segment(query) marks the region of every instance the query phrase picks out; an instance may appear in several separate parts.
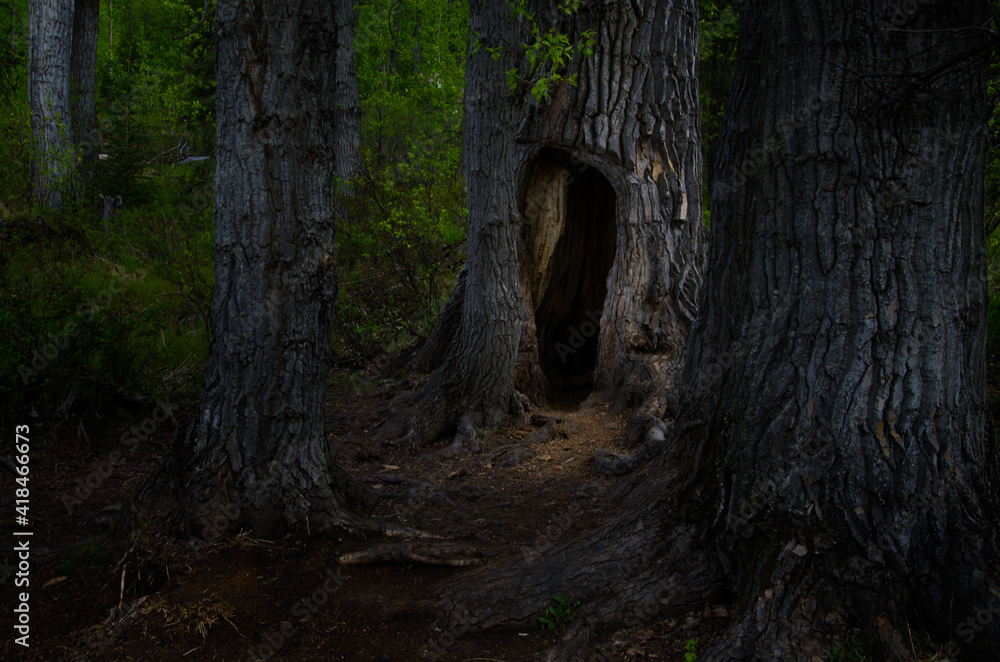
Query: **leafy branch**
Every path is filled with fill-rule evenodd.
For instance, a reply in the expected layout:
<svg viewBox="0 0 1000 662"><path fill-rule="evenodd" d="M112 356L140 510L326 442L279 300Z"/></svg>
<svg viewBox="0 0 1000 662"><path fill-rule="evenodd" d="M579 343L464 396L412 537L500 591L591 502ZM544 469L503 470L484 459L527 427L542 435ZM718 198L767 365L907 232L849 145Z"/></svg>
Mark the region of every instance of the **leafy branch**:
<svg viewBox="0 0 1000 662"><path fill-rule="evenodd" d="M541 103L549 100L552 90L563 84L577 86L578 73L568 74L568 68L578 53L588 58L592 57L597 33L593 30L584 30L574 44L568 34L560 30L559 24L544 31L533 12L528 11L526 0L517 0L516 4L508 1L515 19L528 25L531 36L529 42L522 44L529 69L524 75L518 66L506 71L507 85L515 95L521 85L530 88L530 93L537 103ZM556 6L559 18L574 16L579 10L582 0L563 0ZM498 62L502 53L502 47L484 47L487 52ZM477 53L479 46L477 34L472 53Z"/></svg>

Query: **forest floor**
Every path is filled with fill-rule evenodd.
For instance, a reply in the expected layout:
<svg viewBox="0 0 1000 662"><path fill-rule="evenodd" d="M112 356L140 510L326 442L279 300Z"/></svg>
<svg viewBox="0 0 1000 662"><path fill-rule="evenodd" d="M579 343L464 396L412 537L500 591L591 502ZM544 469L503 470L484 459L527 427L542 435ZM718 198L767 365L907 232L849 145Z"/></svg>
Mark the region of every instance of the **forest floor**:
<svg viewBox="0 0 1000 662"><path fill-rule="evenodd" d="M32 421L31 490L31 647L26 651L5 634L1 657L8 660L336 660L380 662L422 660L520 662L542 659L562 634L536 621L511 630L454 637L440 628L432 613L412 613L384 606L434 598L439 582L465 569L402 562L340 566L339 555L371 548L388 541L364 536L261 540L245 535L203 547L147 533L126 558L110 558L100 544L116 509L157 462L173 432L171 422L160 423L143 444L122 446L119 440L127 428L157 419L152 402L121 402L110 405L101 415L79 420L87 432L81 436L76 418L48 425ZM477 550L484 564L510 555L543 554L554 544L592 530L620 514L617 506L603 496L617 481L596 472L594 449L616 447L624 437L626 417L610 415L607 404L580 400L586 393L570 393L535 414L533 426L479 432L480 453L449 459L418 456L371 441L371 430L389 415L392 397L415 386L414 382L380 379L353 372L336 372L331 377L326 424L334 460L379 495L368 516L404 523ZM636 626L597 630L590 649L604 660L684 660L684 646L696 638L698 652L717 641L729 615L723 605L705 605L704 611ZM2 609L11 615L14 596L10 575L3 578ZM189 395L171 403L179 420L195 400Z"/></svg>

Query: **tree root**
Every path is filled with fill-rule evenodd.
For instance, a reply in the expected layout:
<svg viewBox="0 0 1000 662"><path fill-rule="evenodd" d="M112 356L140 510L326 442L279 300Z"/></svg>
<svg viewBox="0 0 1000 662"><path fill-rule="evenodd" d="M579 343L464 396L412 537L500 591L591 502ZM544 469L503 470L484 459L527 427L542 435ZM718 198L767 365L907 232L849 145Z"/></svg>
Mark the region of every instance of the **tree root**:
<svg viewBox="0 0 1000 662"><path fill-rule="evenodd" d="M717 557L700 537L697 528L668 517L654 504L579 538L552 546L542 545L534 549L523 549L523 558L512 558L498 564L475 570L446 584L437 606L449 627L462 628L464 632L504 627L531 626L547 601L556 595L568 595L581 602L579 618L590 618L594 626L620 621L638 624L667 609L681 613L718 597L723 588L723 574Z"/></svg>
<svg viewBox="0 0 1000 662"><path fill-rule="evenodd" d="M404 406L397 409L392 416L375 427L373 431L376 442L419 452L447 435L454 434L453 442L445 452L461 454L477 447L475 428L482 425L491 426L506 423L516 427L526 426L527 422L522 394L512 390L502 405L472 401L469 394L462 391L464 387L448 383L444 366L428 380L419 394Z"/></svg>
<svg viewBox="0 0 1000 662"><path fill-rule="evenodd" d="M536 659L540 662L584 662L589 659L587 650L592 640L593 628L589 620L578 620L569 627L558 645L552 647Z"/></svg>
<svg viewBox="0 0 1000 662"><path fill-rule="evenodd" d="M467 567L480 563L485 557L484 553L472 547L447 543L433 545L425 543L411 543L384 544L361 551L343 554L337 560L342 565L358 565L380 563L410 563L454 567Z"/></svg>
<svg viewBox="0 0 1000 662"><path fill-rule="evenodd" d="M427 454L421 458L425 461L439 461L472 454L479 452L481 448L476 429L468 415L460 418L457 431L451 444L444 448Z"/></svg>
<svg viewBox="0 0 1000 662"><path fill-rule="evenodd" d="M666 446L667 440L673 431L673 422L665 422L654 416L649 416L649 428L645 435L644 443L635 453L628 455L623 455L607 449L599 449L595 451L595 462L599 473L611 476L621 476L631 473L646 462L660 454Z"/></svg>

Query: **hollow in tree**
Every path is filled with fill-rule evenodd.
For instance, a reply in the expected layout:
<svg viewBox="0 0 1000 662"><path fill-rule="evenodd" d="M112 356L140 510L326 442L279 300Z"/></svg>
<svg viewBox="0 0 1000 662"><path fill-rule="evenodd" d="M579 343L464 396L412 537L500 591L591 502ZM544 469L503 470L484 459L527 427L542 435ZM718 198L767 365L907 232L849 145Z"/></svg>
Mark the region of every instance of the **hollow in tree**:
<svg viewBox="0 0 1000 662"><path fill-rule="evenodd" d="M439 603L452 627L463 631L528 623L553 595L570 594L582 604L579 621L591 625L638 621L723 600L733 604L733 617L718 643L699 660L825 659L850 635L875 659L911 660L911 629L928 633L964 659L993 659L1000 641L997 618L968 623L1000 600L995 571L998 456L984 432L985 261L983 227L983 181L988 110L985 76L993 45L988 2L921 2L903 17L891 1L771 0L747 4L741 15L739 62L719 152L708 264L700 317L689 346L678 418L661 455L621 488L632 513L602 529L528 560L514 559L451 581Z"/></svg>
<svg viewBox="0 0 1000 662"><path fill-rule="evenodd" d="M524 49L530 23L502 2L473 3L469 12L479 45L466 64L466 158L469 195L469 258L435 329L418 358L418 367L434 373L415 402L382 426L381 435L420 448L452 430L461 418L486 426L523 414L524 399L539 406L564 387L600 392L622 409L636 405L640 411L674 411L686 340L696 316L704 247L701 211L696 9L694 1L585 2L572 17L556 11L556 3L535 2L529 7L543 34L549 26L576 44L593 34L592 56L578 52L566 76L576 75L576 86L563 81L537 102L527 92L534 82ZM515 70L523 82L513 93L508 85Z"/></svg>

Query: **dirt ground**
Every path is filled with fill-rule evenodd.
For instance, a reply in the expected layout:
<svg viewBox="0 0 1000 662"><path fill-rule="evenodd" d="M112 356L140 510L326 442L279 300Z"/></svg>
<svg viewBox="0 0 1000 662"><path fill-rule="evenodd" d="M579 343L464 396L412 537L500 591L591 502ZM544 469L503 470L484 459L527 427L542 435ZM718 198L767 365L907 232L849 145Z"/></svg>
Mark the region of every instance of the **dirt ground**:
<svg viewBox="0 0 1000 662"><path fill-rule="evenodd" d="M175 427L151 401L135 398L112 403L98 415L68 416L58 422L25 421L31 426L31 648L14 645L11 627L5 628L1 657L6 660L338 660L382 662L420 660L518 662L542 659L562 634L538 622L515 630L472 634L454 639L427 613L386 613L379 604L433 598L437 582L465 569L403 562L340 566L341 554L369 549L384 541L360 536L260 541L248 535L206 546L147 533L125 558L112 558L100 545L116 509L159 459ZM479 564L518 554L543 554L554 543L578 536L614 518L619 512L604 496L617 479L601 476L594 465L594 449L615 447L623 437L626 418L609 414L607 404L579 402L586 393L566 393L524 428L479 431L480 453L451 459L414 455L371 441L369 432L388 415L391 397L415 384L351 372L335 372L328 397L327 428L334 460L378 494L370 515L415 527L477 550ZM706 605L703 611L634 627L597 630L590 649L604 660L684 660L684 645L696 638L698 652L715 642L729 617L725 605ZM1 559L3 621L9 624L15 605L12 544L6 544ZM177 415L193 405L193 394L172 396ZM4 539L13 540L13 519L5 517ZM528 435L545 435L555 424L554 439L536 441ZM13 511L14 503L3 493L0 502ZM511 459L513 449L520 449L520 464ZM586 605L578 605L576 618L586 613ZM136 426L139 437L126 436Z"/></svg>

